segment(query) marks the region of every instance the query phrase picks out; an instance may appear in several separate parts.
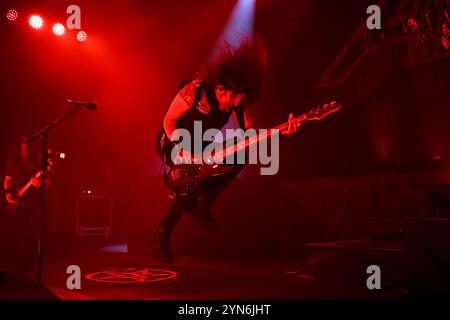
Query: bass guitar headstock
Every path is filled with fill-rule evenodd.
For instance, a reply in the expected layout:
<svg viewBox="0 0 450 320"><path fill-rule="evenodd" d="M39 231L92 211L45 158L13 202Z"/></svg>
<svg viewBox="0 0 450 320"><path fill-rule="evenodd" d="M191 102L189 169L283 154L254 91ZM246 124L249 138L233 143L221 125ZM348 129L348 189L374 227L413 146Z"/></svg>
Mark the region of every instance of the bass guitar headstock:
<svg viewBox="0 0 450 320"><path fill-rule="evenodd" d="M331 102L312 109L307 113L305 114L307 118L307 120L317 120L315 121L321 120L325 117L340 110L342 106L338 102L334 101Z"/></svg>

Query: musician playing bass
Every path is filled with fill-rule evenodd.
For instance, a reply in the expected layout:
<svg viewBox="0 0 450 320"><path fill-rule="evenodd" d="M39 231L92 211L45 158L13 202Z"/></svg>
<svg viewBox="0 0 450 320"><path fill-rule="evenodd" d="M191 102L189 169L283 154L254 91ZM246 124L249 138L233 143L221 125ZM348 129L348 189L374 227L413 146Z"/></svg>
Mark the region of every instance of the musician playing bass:
<svg viewBox="0 0 450 320"><path fill-rule="evenodd" d="M194 121L202 121L203 131L212 128L221 130L226 124L232 115L241 128L245 130L254 127L247 111L247 106L257 97L262 84L264 64L262 51L247 41L242 41L238 47L225 46L215 60L205 65L196 77L196 80L184 81L164 118L162 127L157 137L157 146L159 155L168 164L171 160L170 151L173 147L174 143L173 135L174 131L181 128L194 133ZM211 206L225 188L237 175L242 168L238 166L235 170L223 175L212 177L195 192L188 195L178 196L174 199L169 210L163 218L151 238L152 244L152 254L154 258L163 263L172 263L173 259L170 245L170 238L172 231L184 212L190 213L206 226L217 227L217 223L210 210ZM299 125L292 120L294 116L290 115L288 128L280 134L291 134L297 131ZM190 158L191 154L185 150L177 156L186 160Z"/></svg>

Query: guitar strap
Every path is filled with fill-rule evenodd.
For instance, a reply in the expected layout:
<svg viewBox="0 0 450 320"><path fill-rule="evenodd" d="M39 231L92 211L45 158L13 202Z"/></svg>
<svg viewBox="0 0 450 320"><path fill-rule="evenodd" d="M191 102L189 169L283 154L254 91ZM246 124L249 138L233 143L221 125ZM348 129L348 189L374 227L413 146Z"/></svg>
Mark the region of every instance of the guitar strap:
<svg viewBox="0 0 450 320"><path fill-rule="evenodd" d="M165 154L163 162L164 170L163 177L165 186L168 186L169 185L168 176L166 165L167 165L166 159L166 155Z"/></svg>
<svg viewBox="0 0 450 320"><path fill-rule="evenodd" d="M239 106L239 107L234 108L233 111L235 112L237 119L239 125L241 129L246 130L245 124L245 120L244 113L242 107Z"/></svg>

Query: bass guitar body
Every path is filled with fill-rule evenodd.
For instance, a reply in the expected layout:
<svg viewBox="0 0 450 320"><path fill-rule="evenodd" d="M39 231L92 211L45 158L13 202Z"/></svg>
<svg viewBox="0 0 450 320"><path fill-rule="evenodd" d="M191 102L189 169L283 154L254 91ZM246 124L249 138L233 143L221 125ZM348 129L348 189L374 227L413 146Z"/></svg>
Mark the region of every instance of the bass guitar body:
<svg viewBox="0 0 450 320"><path fill-rule="evenodd" d="M222 165L216 164L212 165L206 164L183 164L179 165L175 165L170 168L168 174L168 187L178 196L187 195L196 191L201 184L211 177L222 175L231 172L236 167L233 165Z"/></svg>

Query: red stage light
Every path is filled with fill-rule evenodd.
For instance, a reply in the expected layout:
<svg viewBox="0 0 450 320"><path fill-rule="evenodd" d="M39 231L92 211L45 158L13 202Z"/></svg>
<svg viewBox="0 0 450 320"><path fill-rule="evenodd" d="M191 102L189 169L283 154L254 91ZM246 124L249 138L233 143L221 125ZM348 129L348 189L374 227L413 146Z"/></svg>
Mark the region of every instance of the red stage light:
<svg viewBox="0 0 450 320"><path fill-rule="evenodd" d="M87 33L84 31L79 31L77 35L77 39L79 42L83 42L87 40Z"/></svg>
<svg viewBox="0 0 450 320"><path fill-rule="evenodd" d="M43 25L43 19L41 17L37 15L34 15L30 17L29 22L32 27L36 29L38 29L42 27Z"/></svg>
<svg viewBox="0 0 450 320"><path fill-rule="evenodd" d="M59 23L58 23L54 25L52 29L54 34L58 36L60 36L64 35L65 31L65 28L63 24Z"/></svg>
<svg viewBox="0 0 450 320"><path fill-rule="evenodd" d="M9 21L13 21L17 20L18 16L18 12L16 10L12 9L8 11L6 16Z"/></svg>

